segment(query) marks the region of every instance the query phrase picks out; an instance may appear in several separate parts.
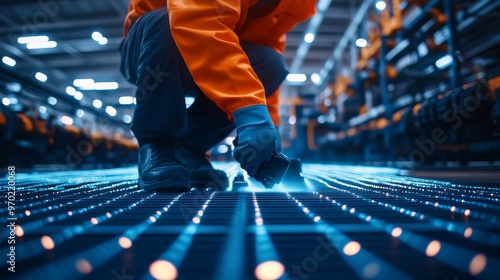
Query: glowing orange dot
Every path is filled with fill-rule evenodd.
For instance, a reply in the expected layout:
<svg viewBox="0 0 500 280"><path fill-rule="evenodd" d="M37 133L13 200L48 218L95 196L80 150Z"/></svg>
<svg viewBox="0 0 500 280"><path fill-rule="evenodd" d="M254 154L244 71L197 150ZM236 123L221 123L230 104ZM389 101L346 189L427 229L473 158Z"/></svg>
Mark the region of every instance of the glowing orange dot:
<svg viewBox="0 0 500 280"><path fill-rule="evenodd" d="M352 241L348 243L347 243L343 249L344 254L348 256L353 256L357 254L360 250L361 249L361 245L357 242L356 241Z"/></svg>
<svg viewBox="0 0 500 280"><path fill-rule="evenodd" d="M341 208L342 210L346 210L347 206L345 205L344 204Z"/></svg>
<svg viewBox="0 0 500 280"><path fill-rule="evenodd" d="M76 267L79 272L83 274L88 274L92 271L92 267L90 263L86 260L85 259L81 259L76 262Z"/></svg>
<svg viewBox="0 0 500 280"><path fill-rule="evenodd" d="M108 218L112 216L111 213L107 212L106 215Z"/></svg>
<svg viewBox="0 0 500 280"><path fill-rule="evenodd" d="M197 214L199 215L197 216L201 216L199 217L203 216L203 213L205 213L201 210L199 210Z"/></svg>
<svg viewBox="0 0 500 280"><path fill-rule="evenodd" d="M167 261L163 260L159 260L154 262L150 265L149 270L150 274L156 279L166 280L175 279L176 279L178 274L177 269L173 264Z"/></svg>
<svg viewBox="0 0 500 280"><path fill-rule="evenodd" d="M453 205L450 210L452 212L454 212L456 209L455 205L454 207Z"/></svg>
<svg viewBox="0 0 500 280"><path fill-rule="evenodd" d="M46 235L41 238L41 243L43 247L47 250L52 250L55 246L54 242L53 242L52 238Z"/></svg>
<svg viewBox="0 0 500 280"><path fill-rule="evenodd" d="M473 275L477 275L481 273L484 269L485 268L487 263L487 259L485 255L483 254L477 254L471 261L469 267L469 272Z"/></svg>
<svg viewBox="0 0 500 280"><path fill-rule="evenodd" d="M267 261L258 265L255 270L255 277L260 280L267 280L278 279L282 276L285 271L285 269L284 265L279 262L275 261Z"/></svg>
<svg viewBox="0 0 500 280"><path fill-rule="evenodd" d="M392 236L396 238L398 238L400 235L401 237L402 231L403 230L399 227L397 227L393 229L391 233Z"/></svg>
<svg viewBox="0 0 500 280"><path fill-rule="evenodd" d="M193 223L198 224L200 223L200 218L199 217L195 217L192 219Z"/></svg>
<svg viewBox="0 0 500 280"><path fill-rule="evenodd" d="M256 218L255 221L258 226L264 225L263 224L263 219L261 218Z"/></svg>
<svg viewBox="0 0 500 280"><path fill-rule="evenodd" d="M430 257L432 257L436 256L439 252L441 248L441 245L439 241L435 240L434 240L430 242L426 249L426 255Z"/></svg>
<svg viewBox="0 0 500 280"><path fill-rule="evenodd" d="M92 219L91 217L91 223L95 225L99 224L98 223L98 220L97 219L93 217Z"/></svg>
<svg viewBox="0 0 500 280"><path fill-rule="evenodd" d="M470 211L471 210L467 209L464 211L464 215L467 216L469 216L470 215Z"/></svg>
<svg viewBox="0 0 500 280"><path fill-rule="evenodd" d="M30 216L30 214L31 214L29 210L25 210L25 214L26 216Z"/></svg>
<svg viewBox="0 0 500 280"><path fill-rule="evenodd" d="M16 225L15 228L15 233L17 237L22 237L24 235L24 231L20 225Z"/></svg>
<svg viewBox="0 0 500 280"><path fill-rule="evenodd" d="M470 227L466 228L466 229L464 233L464 237L467 238L471 237L472 233L473 233L473 229Z"/></svg>
<svg viewBox="0 0 500 280"><path fill-rule="evenodd" d="M122 248L127 249L131 247L132 245L132 243L130 239L126 237L120 237L118 243L119 241L119 244Z"/></svg>
<svg viewBox="0 0 500 280"><path fill-rule="evenodd" d="M355 212L355 208L351 208L353 209L349 209L351 210L349 211L351 214Z"/></svg>
<svg viewBox="0 0 500 280"><path fill-rule="evenodd" d="M155 223L157 219L153 216L151 216L150 215L149 220L154 223L154 221Z"/></svg>
<svg viewBox="0 0 500 280"><path fill-rule="evenodd" d="M316 216L314 219L315 222L317 222L322 218L320 216Z"/></svg>

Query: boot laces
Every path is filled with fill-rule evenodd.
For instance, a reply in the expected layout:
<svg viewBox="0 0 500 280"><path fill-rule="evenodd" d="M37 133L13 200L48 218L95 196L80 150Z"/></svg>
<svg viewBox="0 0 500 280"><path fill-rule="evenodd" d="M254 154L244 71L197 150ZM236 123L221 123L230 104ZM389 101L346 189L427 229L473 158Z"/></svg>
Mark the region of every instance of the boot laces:
<svg viewBox="0 0 500 280"><path fill-rule="evenodd" d="M163 163L175 161L174 148L174 142L172 141L153 141L155 142L151 143L151 148L152 158L154 158L157 163Z"/></svg>
<svg viewBox="0 0 500 280"><path fill-rule="evenodd" d="M212 169L213 168L210 162L209 161L209 156L205 153L197 150L182 148L183 152L185 156L184 163L187 168L191 171L194 171L203 168L208 168Z"/></svg>

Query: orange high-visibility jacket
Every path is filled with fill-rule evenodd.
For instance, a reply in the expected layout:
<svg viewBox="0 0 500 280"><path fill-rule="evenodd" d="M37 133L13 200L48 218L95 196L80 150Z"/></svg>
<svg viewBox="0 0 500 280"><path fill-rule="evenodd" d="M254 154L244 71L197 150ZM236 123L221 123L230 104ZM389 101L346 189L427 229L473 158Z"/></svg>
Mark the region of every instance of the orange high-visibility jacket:
<svg viewBox="0 0 500 280"><path fill-rule="evenodd" d="M232 113L241 108L260 104L267 105L274 123L279 125L278 106L278 99L279 91L269 97L266 103L263 86L252 68L246 55L238 42L243 41L271 47L277 51L283 53L286 41L285 34L293 28L296 24L309 18L315 13L316 0L281 0L277 7L266 16L247 21L247 11L259 0L130 0L129 11L125 24L125 35L133 22L143 14L166 6L168 10L172 36L195 82L208 98L212 100L232 119Z"/></svg>

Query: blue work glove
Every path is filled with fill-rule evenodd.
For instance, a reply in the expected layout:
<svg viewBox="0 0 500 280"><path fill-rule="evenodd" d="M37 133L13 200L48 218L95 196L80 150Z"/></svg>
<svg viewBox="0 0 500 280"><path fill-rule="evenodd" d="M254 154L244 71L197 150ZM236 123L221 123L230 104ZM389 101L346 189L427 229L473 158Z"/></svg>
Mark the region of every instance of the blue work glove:
<svg viewBox="0 0 500 280"><path fill-rule="evenodd" d="M277 137L277 145L276 149L277 151L281 151L282 150L281 141L280 130L279 126L275 126L276 133Z"/></svg>
<svg viewBox="0 0 500 280"><path fill-rule="evenodd" d="M232 114L235 121L237 129L237 143L233 152L234 157L248 173L252 178L257 173L262 163L268 161L271 157L272 152L276 150L276 143L277 137L275 128L268 111L266 105L255 105L239 109Z"/></svg>

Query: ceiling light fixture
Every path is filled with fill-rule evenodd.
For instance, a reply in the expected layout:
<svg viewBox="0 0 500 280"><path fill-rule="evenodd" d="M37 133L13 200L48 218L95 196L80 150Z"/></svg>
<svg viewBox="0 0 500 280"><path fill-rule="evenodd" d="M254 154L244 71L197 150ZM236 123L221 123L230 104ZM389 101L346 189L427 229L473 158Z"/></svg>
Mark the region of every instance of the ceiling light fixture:
<svg viewBox="0 0 500 280"><path fill-rule="evenodd" d="M312 43L314 41L315 37L316 36L312 33L307 33L304 37L304 41L307 43Z"/></svg>
<svg viewBox="0 0 500 280"><path fill-rule="evenodd" d="M385 1L377 1L376 5L375 5L378 10L381 11L385 9L386 8L386 4Z"/></svg>
<svg viewBox="0 0 500 280"><path fill-rule="evenodd" d="M6 56L5 56L2 58L2 62L7 65L11 67L14 67L16 65L16 61L10 57Z"/></svg>
<svg viewBox="0 0 500 280"><path fill-rule="evenodd" d="M103 38L103 36L100 32L94 31L96 32L93 32L91 36L93 40L98 41Z"/></svg>
<svg viewBox="0 0 500 280"><path fill-rule="evenodd" d="M108 113L111 116L115 116L117 112L115 108L111 106L107 106L105 110L107 114Z"/></svg>
<svg viewBox="0 0 500 280"><path fill-rule="evenodd" d="M51 105L56 105L57 103L57 99L54 97L50 96L49 98L48 96L47 102Z"/></svg>
<svg viewBox="0 0 500 280"><path fill-rule="evenodd" d="M81 100L83 98L83 94L79 91L76 91L74 94L74 98L77 100Z"/></svg>
<svg viewBox="0 0 500 280"><path fill-rule="evenodd" d="M19 37L18 39L18 43L20 44L39 43L47 42L49 41L49 37L47 36L28 36L24 37Z"/></svg>
<svg viewBox="0 0 500 280"><path fill-rule="evenodd" d="M119 98L119 103L122 105L129 105L134 103L134 98L131 96L123 96Z"/></svg>
<svg viewBox="0 0 500 280"><path fill-rule="evenodd" d="M288 74L286 78L288 82L300 83L305 82L307 80L307 76L304 74L298 74L294 73L296 74Z"/></svg>
<svg viewBox="0 0 500 280"><path fill-rule="evenodd" d="M108 43L108 39L104 37L99 40L98 41L99 44L102 45L106 45Z"/></svg>
<svg viewBox="0 0 500 280"><path fill-rule="evenodd" d="M57 42L53 41L50 41L46 42L37 42L29 43L26 45L27 49L43 49L54 48L57 46Z"/></svg>
<svg viewBox="0 0 500 280"><path fill-rule="evenodd" d="M95 99L93 102L93 106L98 109L102 107L102 101L98 100L100 99Z"/></svg>
<svg viewBox="0 0 500 280"><path fill-rule="evenodd" d="M47 77L44 73L38 72L35 74L35 78L40 81L42 82L46 82L47 81Z"/></svg>
<svg viewBox="0 0 500 280"><path fill-rule="evenodd" d="M96 82L98 83L94 83L94 89L97 90L116 90L119 86L120 85L116 82Z"/></svg>
<svg viewBox="0 0 500 280"><path fill-rule="evenodd" d="M360 38L356 40L356 46L363 48L367 46L368 44L367 40L363 38Z"/></svg>
<svg viewBox="0 0 500 280"><path fill-rule="evenodd" d="M72 96L74 95L76 91L75 88L74 88L70 86L69 85L66 89L66 93L71 96Z"/></svg>

